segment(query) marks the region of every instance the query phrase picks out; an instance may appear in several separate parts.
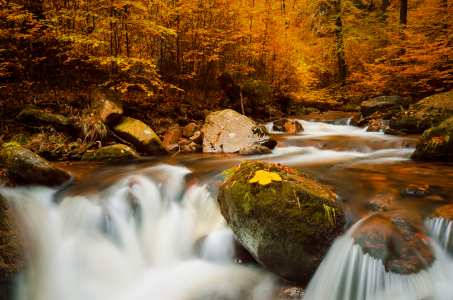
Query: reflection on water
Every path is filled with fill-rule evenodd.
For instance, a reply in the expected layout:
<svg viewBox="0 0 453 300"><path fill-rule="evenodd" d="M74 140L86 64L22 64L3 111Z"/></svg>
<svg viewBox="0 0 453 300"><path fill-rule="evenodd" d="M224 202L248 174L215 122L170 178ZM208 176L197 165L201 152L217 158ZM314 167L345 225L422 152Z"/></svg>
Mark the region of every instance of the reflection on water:
<svg viewBox="0 0 453 300"><path fill-rule="evenodd" d="M142 161L111 163L90 163L78 162L61 166L78 175L76 181L60 190L41 188L17 189L2 189L2 193L20 213L20 220L27 229L28 247L31 262L28 272L21 277L17 298L21 300L158 299L273 299L282 282L259 266L240 264L231 232L226 226L215 201L222 171L247 159L283 164L310 174L343 199L351 225L376 210L386 210L394 206L409 212L420 220L425 218L439 205L453 202L453 172L450 164L414 162L409 159L420 136L397 137L367 132L363 129L345 125L352 114L314 115L298 117L306 131L293 135L274 133L279 145L270 155L246 157L235 154L179 154L172 157L152 157ZM431 296L441 300L440 292L449 290L447 281L453 278L444 268L452 264L442 249L435 249L436 261L424 271L412 277L406 277L386 271L379 260L369 256L353 243L351 230L336 241L311 283L305 299L423 299ZM452 226L435 224L436 231L442 232ZM417 187L422 187L428 193L417 193ZM322 118L323 123L308 121ZM436 240L442 245L444 236Z"/></svg>

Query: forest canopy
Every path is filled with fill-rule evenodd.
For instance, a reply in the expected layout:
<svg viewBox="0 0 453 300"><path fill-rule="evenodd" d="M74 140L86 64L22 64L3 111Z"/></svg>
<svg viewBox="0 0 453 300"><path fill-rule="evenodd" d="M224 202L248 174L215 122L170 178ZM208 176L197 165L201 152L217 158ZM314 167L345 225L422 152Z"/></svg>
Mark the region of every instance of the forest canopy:
<svg viewBox="0 0 453 300"><path fill-rule="evenodd" d="M270 102L281 97L287 97L301 103L336 103L340 105L355 105L373 96L396 94L418 98L426 95L449 90L453 87L453 5L446 0L382 0L188 0L184 1L136 0L2 0L0 16L0 78L1 106L50 101L72 104L86 101L94 87L101 85L118 90L126 100L159 105L189 105L204 109L214 108L223 101L224 96L216 78L227 71L240 85L249 86L266 95Z"/></svg>

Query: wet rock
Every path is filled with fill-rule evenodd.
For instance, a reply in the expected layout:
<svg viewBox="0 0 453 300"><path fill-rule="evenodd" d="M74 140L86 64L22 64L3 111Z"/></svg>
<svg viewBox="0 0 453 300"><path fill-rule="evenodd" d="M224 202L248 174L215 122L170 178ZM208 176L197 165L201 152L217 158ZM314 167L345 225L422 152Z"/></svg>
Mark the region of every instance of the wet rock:
<svg viewBox="0 0 453 300"><path fill-rule="evenodd" d="M277 300L298 300L302 299L305 294L305 292L306 288L299 286L286 286L280 288L278 295L276 299Z"/></svg>
<svg viewBox="0 0 453 300"><path fill-rule="evenodd" d="M198 125L194 123L190 123L184 127L183 130L183 135L185 138L189 138L193 136L196 130L197 126Z"/></svg>
<svg viewBox="0 0 453 300"><path fill-rule="evenodd" d="M393 129L389 128L387 128L384 133L384 134L398 136L402 136L406 135L405 133L398 130Z"/></svg>
<svg viewBox="0 0 453 300"><path fill-rule="evenodd" d="M33 184L51 186L61 185L69 180L71 176L68 172L58 167L32 152L32 151L19 147L7 147L0 150L0 164L5 170L8 178L13 182L19 184Z"/></svg>
<svg viewBox="0 0 453 300"><path fill-rule="evenodd" d="M177 143L169 145L165 148L169 151L175 151L179 150L179 144Z"/></svg>
<svg viewBox="0 0 453 300"><path fill-rule="evenodd" d="M250 252L259 263L271 271L288 280L299 283L306 283L311 277L327 252L334 239L342 233L346 220L342 207L327 190L318 184L307 175L275 164L245 162L231 171L219 189L218 201L221 212L234 234L236 239ZM279 175L283 181L273 181L265 185L249 182L259 170L268 170ZM335 219L326 218L326 206L335 209Z"/></svg>
<svg viewBox="0 0 453 300"><path fill-rule="evenodd" d="M386 120L390 120L394 117L400 112L404 110L402 106L396 106L394 107L386 108L376 112L368 116L363 118L358 121L357 126L362 127L366 126L373 122L374 121L379 119Z"/></svg>
<svg viewBox="0 0 453 300"><path fill-rule="evenodd" d="M239 154L244 155L254 155L271 154L272 152L268 147L262 146L246 146L248 147L241 148L239 152Z"/></svg>
<svg viewBox="0 0 453 300"><path fill-rule="evenodd" d="M203 140L202 136L201 131L198 131L194 132L193 136L192 136L188 139L199 145L201 145L203 141Z"/></svg>
<svg viewBox="0 0 453 300"><path fill-rule="evenodd" d="M407 187L404 191L404 195L405 194L409 196L423 197L427 197L433 195L434 193L429 187L428 185L424 186L412 184L411 185Z"/></svg>
<svg viewBox="0 0 453 300"><path fill-rule="evenodd" d="M284 130L283 126L275 125L273 125L273 131L278 131L283 132Z"/></svg>
<svg viewBox="0 0 453 300"><path fill-rule="evenodd" d="M389 212L376 214L369 217L361 223L359 227L353 232L354 243L360 246L364 254L368 254L375 259L380 259L387 272L392 272L397 274L406 275L417 273L430 267L434 261L435 257L433 249L421 226L421 220L412 219L407 211L393 210Z"/></svg>
<svg viewBox="0 0 453 300"><path fill-rule="evenodd" d="M430 215L430 218L445 218L450 220L453 221L453 204L448 204L450 205L445 205L438 208L436 210L433 214Z"/></svg>
<svg viewBox="0 0 453 300"><path fill-rule="evenodd" d="M18 229L16 225L12 211L5 198L0 195L0 272L0 299L5 300L14 299L13 295L15 283L14 277L25 267L25 260L23 248L19 235Z"/></svg>
<svg viewBox="0 0 453 300"><path fill-rule="evenodd" d="M286 123L290 120L284 118L282 119L280 119L273 121L273 125L275 126L279 126L283 127L285 123Z"/></svg>
<svg viewBox="0 0 453 300"><path fill-rule="evenodd" d="M377 111L382 110L382 109L400 105L403 106L407 106L406 102L402 97L398 96L394 95L396 96L383 96L377 97L367 101L362 102L361 107L361 111L364 117L368 116Z"/></svg>
<svg viewBox="0 0 453 300"><path fill-rule="evenodd" d="M453 91L450 92L438 94L425 98L410 106L408 110L401 112L391 119L389 126L393 129L399 130L408 134L419 134L432 127L437 126L443 121L451 116L453 112Z"/></svg>
<svg viewBox="0 0 453 300"><path fill-rule="evenodd" d="M200 152L202 151L202 147L201 146L196 144L196 143L188 141L190 142L188 143L180 143L181 151L186 152Z"/></svg>
<svg viewBox="0 0 453 300"><path fill-rule="evenodd" d="M264 129L260 127L257 123L233 110L227 109L210 114L206 119L205 124L201 130L203 138L203 152L214 153L232 153L237 152L243 147L255 145L262 145L272 149L276 146L277 143L271 135Z"/></svg>
<svg viewBox="0 0 453 300"><path fill-rule="evenodd" d="M126 141L130 143L140 151L147 154L152 155L158 155L167 154L168 152L157 135L156 135L152 129L142 122L138 120L131 118L127 117L123 117L112 125L112 130L120 137Z"/></svg>
<svg viewBox="0 0 453 300"><path fill-rule="evenodd" d="M92 109L95 109L100 115L101 120L106 124L111 123L121 118L123 114L123 105L120 98L119 94L113 90L100 87L94 90L91 95L91 103Z"/></svg>
<svg viewBox="0 0 453 300"><path fill-rule="evenodd" d="M120 144L114 145L105 147L85 153L80 160L85 161L99 161L104 160L111 161L138 159L141 156L133 149L128 146Z"/></svg>
<svg viewBox="0 0 453 300"><path fill-rule="evenodd" d="M411 159L417 160L430 161L453 161L453 116L443 121L438 127L433 127L425 131L417 144L416 148L414 152L411 156Z"/></svg>
<svg viewBox="0 0 453 300"><path fill-rule="evenodd" d="M299 133L304 131L304 130L301 123L297 121L289 121L285 123L283 127L284 127L285 134L286 133Z"/></svg>
<svg viewBox="0 0 453 300"><path fill-rule="evenodd" d="M396 203L396 200L394 195L390 194L377 194L371 200L367 202L366 207L375 212L385 212L390 210L394 208Z"/></svg>
<svg viewBox="0 0 453 300"><path fill-rule="evenodd" d="M362 114L359 114L355 116L350 119L349 125L354 126L356 126L358 123L362 118Z"/></svg>
<svg viewBox="0 0 453 300"><path fill-rule="evenodd" d="M388 127L389 125L389 121L387 120L379 119L371 122L367 129L367 132L381 132L385 131Z"/></svg>
<svg viewBox="0 0 453 300"><path fill-rule="evenodd" d="M172 144L178 143L179 140L182 136L182 129L180 128L167 129L164 135L162 143L165 146L163 147L167 147Z"/></svg>

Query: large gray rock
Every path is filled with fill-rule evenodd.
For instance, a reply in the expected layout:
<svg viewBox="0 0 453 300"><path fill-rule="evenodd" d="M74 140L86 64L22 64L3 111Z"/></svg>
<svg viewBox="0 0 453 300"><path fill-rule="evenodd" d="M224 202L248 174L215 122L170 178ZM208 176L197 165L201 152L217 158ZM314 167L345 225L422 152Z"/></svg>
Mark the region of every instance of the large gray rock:
<svg viewBox="0 0 453 300"><path fill-rule="evenodd" d="M382 109L400 105L403 106L407 106L406 102L402 97L398 96L380 96L367 101L362 102L361 107L361 111L363 116L365 117L377 111L382 110Z"/></svg>
<svg viewBox="0 0 453 300"><path fill-rule="evenodd" d="M262 145L272 149L278 144L273 137L264 129L260 127L257 123L247 117L242 115L231 109L211 113L206 119L205 124L201 130L203 137L203 152L216 153L231 153L238 152L242 147L257 145Z"/></svg>
<svg viewBox="0 0 453 300"><path fill-rule="evenodd" d="M106 124L110 123L119 119L123 114L123 106L119 95L116 91L109 89L101 88L97 88L92 92L91 97L91 104L92 108L96 110L100 115L101 120Z"/></svg>
<svg viewBox="0 0 453 300"><path fill-rule="evenodd" d="M32 152L32 151L19 147L8 147L2 149L0 152L0 164L6 171L8 178L12 181L21 184L33 184L49 186L61 185L69 180L71 176L68 172L58 167Z"/></svg>
<svg viewBox="0 0 453 300"><path fill-rule="evenodd" d="M81 159L83 161L101 161L105 160L110 161L128 160L140 158L140 155L135 150L128 146L121 144L116 144L91 151L84 154Z"/></svg>
<svg viewBox="0 0 453 300"><path fill-rule="evenodd" d="M168 154L167 149L163 145L160 139L152 129L142 122L138 120L131 118L127 117L123 117L112 125L112 130L120 137L126 141L132 144L135 148L144 153L151 155L157 155Z"/></svg>
<svg viewBox="0 0 453 300"><path fill-rule="evenodd" d="M218 201L221 212L239 243L245 247L259 263L271 271L288 280L305 285L314 273L329 249L334 239L342 233L346 220L341 204L324 188L307 175L275 164L245 162L231 170L219 189ZM280 176L281 181L275 180L267 184L255 182L251 179L264 170ZM331 212L331 219L327 217L326 208ZM332 209L334 209L335 216L333 216Z"/></svg>

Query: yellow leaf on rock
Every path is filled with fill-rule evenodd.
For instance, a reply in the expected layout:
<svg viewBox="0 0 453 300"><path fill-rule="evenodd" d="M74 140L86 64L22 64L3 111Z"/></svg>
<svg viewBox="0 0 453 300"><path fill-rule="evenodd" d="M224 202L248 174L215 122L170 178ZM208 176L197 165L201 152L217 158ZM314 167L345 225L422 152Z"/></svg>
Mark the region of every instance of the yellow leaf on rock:
<svg viewBox="0 0 453 300"><path fill-rule="evenodd" d="M271 183L271 181L282 181L282 178L277 174L272 172L268 172L263 170L260 170L255 172L255 176L248 182L252 183L257 182L261 185L265 185Z"/></svg>

